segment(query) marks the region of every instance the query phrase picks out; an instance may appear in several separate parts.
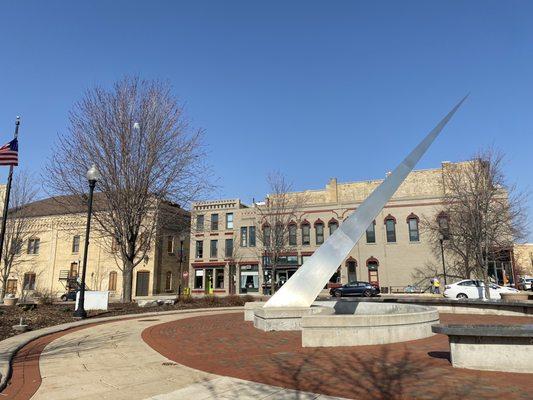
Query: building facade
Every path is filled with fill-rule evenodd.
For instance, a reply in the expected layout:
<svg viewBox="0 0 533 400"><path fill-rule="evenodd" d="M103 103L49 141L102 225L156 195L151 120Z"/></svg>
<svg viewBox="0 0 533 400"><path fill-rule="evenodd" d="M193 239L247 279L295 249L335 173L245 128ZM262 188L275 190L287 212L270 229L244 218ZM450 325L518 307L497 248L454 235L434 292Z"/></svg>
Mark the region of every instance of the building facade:
<svg viewBox="0 0 533 400"><path fill-rule="evenodd" d="M86 209L73 210L64 206L57 198L48 198L28 205L29 210L27 215L31 220L30 230L26 237L13 251L17 252L7 283L7 292L17 296L26 295L30 296L36 292L49 293L55 296L60 296L70 290L75 288L81 274L85 237ZM171 224L158 223L155 238L143 260L135 267L132 292L135 297L177 292L179 285L185 286L187 282L189 243L189 228L190 214L176 205L164 204L168 212L179 215L181 220L186 221L186 227L181 229ZM113 245L112 240L98 229L97 222L93 221L89 245L86 275L86 284L90 290L109 290L112 299L120 300L122 293L122 284L121 261L117 246Z"/></svg>
<svg viewBox="0 0 533 400"><path fill-rule="evenodd" d="M424 235L420 226L422 218L435 216L442 201L443 191L442 186L443 170L449 163L442 163L441 168L413 171L390 200L330 280L331 286L357 280L368 281L379 285L384 292L399 290L410 284L426 284L413 281L413 271L426 265L441 265L441 260L434 252L434 247ZM209 292L216 294L265 294L269 292L271 272L260 242L256 239L258 230L262 229L257 210L261 203L250 206L245 205L238 199L194 203L192 209L192 223L190 253L191 262L190 285L193 293L198 294ZM331 179L323 189L291 194L305 197L305 203L298 210L292 222L292 248L286 252L282 265L276 267L276 282L284 283L303 263L383 180L377 180L347 183L338 183L336 179Z"/></svg>

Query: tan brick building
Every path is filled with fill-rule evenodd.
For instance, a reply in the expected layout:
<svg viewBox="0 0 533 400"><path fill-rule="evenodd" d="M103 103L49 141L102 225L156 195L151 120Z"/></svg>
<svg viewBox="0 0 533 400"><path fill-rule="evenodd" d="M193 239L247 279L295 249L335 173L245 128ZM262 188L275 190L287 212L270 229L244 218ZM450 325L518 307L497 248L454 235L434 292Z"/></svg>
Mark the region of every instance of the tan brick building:
<svg viewBox="0 0 533 400"><path fill-rule="evenodd" d="M65 293L73 282L81 273L81 263L83 259L84 240L86 221L86 206L75 209L65 207L63 202L53 197L29 204L29 216L32 220L31 233L21 245L9 278L7 291L20 296L23 288L27 288L30 295L35 291L46 292L59 296ZM177 229L162 228L163 224L158 223L156 238L143 261L135 267L132 292L135 296L147 296L163 293L177 292L181 275L189 269L188 261L189 245L188 229L189 213L178 206L166 203L165 207L186 221L186 228L183 234ZM93 290L109 290L112 297L120 300L122 292L122 284L121 263L118 252L114 250L111 239L103 235L94 220L91 232L86 275L86 285Z"/></svg>
<svg viewBox="0 0 533 400"><path fill-rule="evenodd" d="M401 291L408 285L428 286L430 282L416 282L412 276L415 269L431 265L440 268L442 261L440 255L436 254L419 223L425 217L436 218L438 206L442 204L443 169L450 163L443 162L440 168L413 171L390 200L331 279L331 286L355 280L369 281L377 284L385 291ZM257 230L262 228L257 218L256 205L246 206L237 199L194 203L191 212L192 224L190 252L191 263L190 284L193 294L201 294L210 291L215 294L262 294L268 291L270 269L263 259L261 245L257 239ZM283 266L276 269L277 281L286 281L338 226L383 180L374 180L339 184L336 179L331 179L323 189L302 192L306 200L305 204L297 213L294 223L296 227L296 243L286 255ZM230 246L234 251L227 251Z"/></svg>

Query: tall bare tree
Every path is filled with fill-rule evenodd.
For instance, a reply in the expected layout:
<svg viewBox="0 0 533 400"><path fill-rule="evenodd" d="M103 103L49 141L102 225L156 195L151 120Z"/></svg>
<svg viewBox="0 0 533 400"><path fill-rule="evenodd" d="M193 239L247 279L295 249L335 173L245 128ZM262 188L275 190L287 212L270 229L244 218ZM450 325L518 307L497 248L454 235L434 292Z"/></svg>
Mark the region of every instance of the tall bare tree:
<svg viewBox="0 0 533 400"><path fill-rule="evenodd" d="M128 77L118 81L110 90L98 87L87 91L82 99L75 104L69 116L69 128L67 133L59 135L57 150L49 162L47 174L49 188L56 192L74 195L83 201L87 187L85 173L90 164L95 163L101 174L96 190L100 192L101 202L96 202L94 215L100 230L112 238L122 263L123 287L123 301L131 302L133 270L144 258L156 239L157 226L169 218L164 214L170 210L173 216L172 207L163 207L164 204L178 203L187 205L209 187L209 169L206 165L202 131L191 129L186 119L182 108L172 94L170 86L160 82Z"/></svg>
<svg viewBox="0 0 533 400"><path fill-rule="evenodd" d="M298 218L298 213L305 202L306 198L305 193L292 193L292 185L280 172L273 172L268 175L267 180L269 186L270 192L264 203L257 203L255 206L257 211L256 228L256 235L260 245L258 249L265 264L271 267L271 293L275 294L277 282L276 271L288 253L296 248L296 237Z"/></svg>
<svg viewBox="0 0 533 400"><path fill-rule="evenodd" d="M8 279L11 273L15 271L18 264L22 262L21 257L23 243L26 242L33 232L35 225L34 219L29 217L29 210L27 205L35 200L37 192L36 186L29 174L22 170L14 173L11 190L10 199L10 207L6 224L6 230L4 238L4 250L2 256L0 267L0 299L3 299L6 292Z"/></svg>
<svg viewBox="0 0 533 400"><path fill-rule="evenodd" d="M484 281L485 287L485 296L490 299L489 262L498 258L500 253L512 249L513 243L526 235L525 221L524 194L518 192L515 186L507 184L503 171L503 155L491 149L480 152L468 162L446 165L443 171L444 205L441 210L424 224L435 246L435 252L440 254L440 240L445 239L443 243L447 260L451 261L452 273L459 277L469 278L473 276Z"/></svg>

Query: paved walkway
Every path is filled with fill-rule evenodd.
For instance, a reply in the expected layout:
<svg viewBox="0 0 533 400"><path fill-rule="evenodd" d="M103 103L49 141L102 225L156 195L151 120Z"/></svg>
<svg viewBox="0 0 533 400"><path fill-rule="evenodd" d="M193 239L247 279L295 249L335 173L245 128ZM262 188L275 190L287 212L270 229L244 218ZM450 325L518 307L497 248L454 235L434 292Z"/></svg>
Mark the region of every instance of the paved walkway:
<svg viewBox="0 0 533 400"><path fill-rule="evenodd" d="M207 314L205 312L183 315L172 315L152 317L140 317L134 320L107 323L69 333L57 338L46 346L40 355L39 364L42 381L32 400L93 399L140 400L151 399L158 400L191 399L197 400L212 399L318 399L325 400L334 398L310 393L306 393L212 374L200 371L172 362L149 347L141 338L142 331L148 327L158 324ZM219 311L212 314L230 313L235 311ZM174 344L179 348L180 342Z"/></svg>

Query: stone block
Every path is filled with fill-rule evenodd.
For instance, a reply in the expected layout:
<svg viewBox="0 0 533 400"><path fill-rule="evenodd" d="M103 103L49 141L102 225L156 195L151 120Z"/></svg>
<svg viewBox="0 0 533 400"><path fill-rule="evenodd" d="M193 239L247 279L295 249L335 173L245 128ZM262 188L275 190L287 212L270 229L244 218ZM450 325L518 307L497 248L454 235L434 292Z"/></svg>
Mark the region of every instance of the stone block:
<svg viewBox="0 0 533 400"><path fill-rule="evenodd" d="M254 309L254 327L266 331L296 331L301 330L301 320L304 316L322 313L333 313L334 309L317 306L312 306L310 307L273 307L265 308L263 307Z"/></svg>

